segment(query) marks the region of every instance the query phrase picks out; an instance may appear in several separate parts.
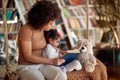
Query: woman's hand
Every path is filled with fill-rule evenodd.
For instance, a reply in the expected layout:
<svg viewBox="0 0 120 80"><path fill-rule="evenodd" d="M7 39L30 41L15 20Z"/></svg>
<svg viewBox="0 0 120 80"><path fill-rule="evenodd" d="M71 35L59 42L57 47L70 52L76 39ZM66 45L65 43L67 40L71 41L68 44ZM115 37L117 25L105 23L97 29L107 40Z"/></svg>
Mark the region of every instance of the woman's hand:
<svg viewBox="0 0 120 80"><path fill-rule="evenodd" d="M66 61L63 59L58 58L54 58L53 61L53 65L60 65Z"/></svg>

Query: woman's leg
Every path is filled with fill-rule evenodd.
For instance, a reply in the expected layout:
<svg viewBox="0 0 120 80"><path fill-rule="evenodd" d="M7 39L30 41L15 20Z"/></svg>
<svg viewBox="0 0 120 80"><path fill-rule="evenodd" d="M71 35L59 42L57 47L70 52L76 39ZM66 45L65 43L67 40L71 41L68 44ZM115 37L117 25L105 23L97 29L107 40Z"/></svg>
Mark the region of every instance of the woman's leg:
<svg viewBox="0 0 120 80"><path fill-rule="evenodd" d="M47 80L67 80L67 76L66 73L61 70L60 67L59 67L52 65L44 65L41 69L41 71L44 76Z"/></svg>
<svg viewBox="0 0 120 80"><path fill-rule="evenodd" d="M21 79L22 77L22 80L45 80L44 77L40 71L38 66L35 67L35 65L33 66L34 65L30 66L26 66L22 67L24 66L20 67L19 66L18 73Z"/></svg>

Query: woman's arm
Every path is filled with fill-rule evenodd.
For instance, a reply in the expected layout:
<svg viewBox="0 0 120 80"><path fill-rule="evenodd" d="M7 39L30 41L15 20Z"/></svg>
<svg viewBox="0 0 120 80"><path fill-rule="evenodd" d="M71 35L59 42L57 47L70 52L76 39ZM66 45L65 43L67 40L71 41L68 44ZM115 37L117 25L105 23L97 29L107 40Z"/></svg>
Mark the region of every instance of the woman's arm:
<svg viewBox="0 0 120 80"><path fill-rule="evenodd" d="M33 55L31 49L32 49L31 46L31 42L23 42L20 44L23 44L22 49L24 58L26 61L34 63L47 64L60 65L66 61L63 59L56 58L50 59L37 56Z"/></svg>
<svg viewBox="0 0 120 80"><path fill-rule="evenodd" d="M33 54L32 49L32 34L33 36L31 28L30 29L29 25L25 25L22 27L21 28L18 34L18 45L20 52L20 54L19 55L23 57L25 61L26 62L38 64L36 63L40 64L39 63L49 64L53 64L53 63L52 59L46 59L39 56L41 55L37 56L35 55L36 53Z"/></svg>
<svg viewBox="0 0 120 80"><path fill-rule="evenodd" d="M32 35L32 30L28 28L30 27L26 26L24 27L22 27L19 32L18 40L18 44L20 52L20 54L19 55L23 57L25 61L25 62L37 64L52 64L57 65L61 63L62 65L61 59L56 59L58 58L52 59L43 58L41 55L40 51L39 49L37 53L34 53L32 43L32 39L33 33Z"/></svg>
<svg viewBox="0 0 120 80"><path fill-rule="evenodd" d="M38 63L43 64L48 64L59 65L63 63L64 61L65 63L64 59L55 58L53 59L44 58L39 56L36 56L32 54L32 52L31 48L32 50L31 46L31 42L27 42L24 41L20 43L24 46L22 46L23 56L25 60L32 63L34 63L38 64L36 63L40 64Z"/></svg>
<svg viewBox="0 0 120 80"><path fill-rule="evenodd" d="M25 60L25 61L33 63L38 63L38 64L40 63L43 64L41 63L46 64L53 64L53 60L52 59L48 59L38 56L37 56L33 54L32 53L32 46L30 41L21 41L21 46L22 50L21 48L23 55L23 56Z"/></svg>
<svg viewBox="0 0 120 80"><path fill-rule="evenodd" d="M64 59L55 58L51 59L45 58L38 56L33 55L32 52L31 42L26 41L22 41L21 43L22 47L21 45L22 49L22 51L24 59L28 62L39 64L48 64L59 65L63 63L64 61L65 63Z"/></svg>

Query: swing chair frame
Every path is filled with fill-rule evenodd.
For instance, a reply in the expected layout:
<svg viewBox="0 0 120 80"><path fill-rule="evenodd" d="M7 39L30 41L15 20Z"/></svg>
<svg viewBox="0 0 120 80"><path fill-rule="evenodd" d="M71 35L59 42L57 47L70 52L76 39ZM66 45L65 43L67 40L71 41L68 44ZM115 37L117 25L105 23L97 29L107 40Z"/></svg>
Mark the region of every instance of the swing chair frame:
<svg viewBox="0 0 120 80"><path fill-rule="evenodd" d="M4 80L18 80L18 77L16 72L15 71L11 71L10 69L11 67L9 59L10 61L9 57L8 48L8 30L6 16L6 6L7 0L2 0L2 14L3 20L4 34L4 46L6 57L6 70Z"/></svg>

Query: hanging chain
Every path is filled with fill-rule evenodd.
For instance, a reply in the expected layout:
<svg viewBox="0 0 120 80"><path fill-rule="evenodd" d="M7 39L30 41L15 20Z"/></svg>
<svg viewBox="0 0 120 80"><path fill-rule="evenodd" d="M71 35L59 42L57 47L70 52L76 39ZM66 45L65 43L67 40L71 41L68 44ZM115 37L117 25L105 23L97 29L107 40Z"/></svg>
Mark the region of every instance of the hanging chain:
<svg viewBox="0 0 120 80"><path fill-rule="evenodd" d="M89 10L88 12L89 9L88 8L89 0L87 0L86 3L86 24L87 30L86 28L87 34L86 38L88 39L89 37L89 19L88 21L89 17L89 14L88 16Z"/></svg>

